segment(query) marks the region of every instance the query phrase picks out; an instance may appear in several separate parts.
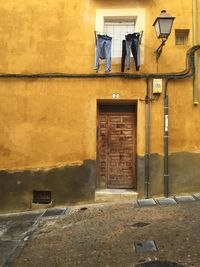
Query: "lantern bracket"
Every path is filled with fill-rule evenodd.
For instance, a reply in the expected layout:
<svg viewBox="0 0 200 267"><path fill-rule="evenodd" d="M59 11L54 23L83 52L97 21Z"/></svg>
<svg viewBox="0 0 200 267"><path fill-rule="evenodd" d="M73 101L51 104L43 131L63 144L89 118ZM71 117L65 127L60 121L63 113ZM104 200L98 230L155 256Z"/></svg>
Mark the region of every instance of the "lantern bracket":
<svg viewBox="0 0 200 267"><path fill-rule="evenodd" d="M160 45L154 52L156 56L156 57L157 62L162 52L164 46L167 40L168 39L162 39L162 41Z"/></svg>

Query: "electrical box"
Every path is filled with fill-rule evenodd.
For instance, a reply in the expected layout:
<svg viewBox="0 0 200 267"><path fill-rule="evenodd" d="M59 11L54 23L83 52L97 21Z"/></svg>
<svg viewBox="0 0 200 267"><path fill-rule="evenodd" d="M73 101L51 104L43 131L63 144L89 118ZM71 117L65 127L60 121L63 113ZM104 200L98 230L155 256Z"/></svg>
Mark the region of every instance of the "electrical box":
<svg viewBox="0 0 200 267"><path fill-rule="evenodd" d="M153 79L153 94L161 94L162 92L162 79Z"/></svg>

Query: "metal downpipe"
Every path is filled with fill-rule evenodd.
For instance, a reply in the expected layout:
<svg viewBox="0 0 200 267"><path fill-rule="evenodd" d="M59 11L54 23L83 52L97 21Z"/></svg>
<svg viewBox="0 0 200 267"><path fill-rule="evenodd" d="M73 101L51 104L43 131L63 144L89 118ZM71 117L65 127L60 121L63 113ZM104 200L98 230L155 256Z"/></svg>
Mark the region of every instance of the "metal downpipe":
<svg viewBox="0 0 200 267"><path fill-rule="evenodd" d="M168 131L168 96L168 87L167 89L168 84L168 80L166 80L165 84L165 88L164 105L164 196L167 197L169 196L169 177L168 160L168 140L169 136Z"/></svg>
<svg viewBox="0 0 200 267"><path fill-rule="evenodd" d="M198 0L193 0L193 34L193 45L197 45L198 43ZM193 102L195 105L199 104L198 86L198 67L199 69L198 62L198 56L199 55L195 54L194 62L195 66L195 71L193 81Z"/></svg>
<svg viewBox="0 0 200 267"><path fill-rule="evenodd" d="M147 86L147 91L145 100L146 108L145 112L146 114L146 122L145 126L146 130L145 143L145 194L147 199L149 198L150 192L150 83L149 79L146 80Z"/></svg>

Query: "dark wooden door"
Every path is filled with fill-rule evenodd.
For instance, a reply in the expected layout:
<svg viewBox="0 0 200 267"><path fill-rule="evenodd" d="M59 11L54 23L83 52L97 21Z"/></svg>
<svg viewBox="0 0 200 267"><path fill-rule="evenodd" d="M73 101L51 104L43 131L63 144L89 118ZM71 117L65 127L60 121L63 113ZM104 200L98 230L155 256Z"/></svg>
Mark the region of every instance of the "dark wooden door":
<svg viewBox="0 0 200 267"><path fill-rule="evenodd" d="M100 187L103 188L136 188L136 182L135 167L136 159L135 161L136 147L136 113L99 113L98 132L98 159Z"/></svg>

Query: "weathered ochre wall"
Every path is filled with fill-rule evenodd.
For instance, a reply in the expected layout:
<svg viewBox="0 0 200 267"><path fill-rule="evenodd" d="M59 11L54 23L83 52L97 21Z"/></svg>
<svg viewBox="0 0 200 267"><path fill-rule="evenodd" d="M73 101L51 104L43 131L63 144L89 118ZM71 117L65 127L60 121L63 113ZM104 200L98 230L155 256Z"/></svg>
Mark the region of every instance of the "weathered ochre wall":
<svg viewBox="0 0 200 267"><path fill-rule="evenodd" d="M144 63L141 67L140 72L156 73L157 67L153 51L158 47L159 42L156 38L152 24L162 9L167 9L172 15L176 17L171 35L165 46L158 64L158 71L163 72L180 71L185 68L185 57L187 49L192 46L192 1L166 1L129 1L125 1L81 0L65 1L67 0L30 1L25 3L21 0L10 0L1 4L0 13L1 18L0 53L0 72L29 73L52 72L83 73L93 73L93 69L95 50L94 36L96 13L96 9L145 9L145 21L144 38L142 42L144 46ZM71 162L95 157L94 142L84 149L84 145L76 142L83 142L82 131L76 131L75 125L80 129L87 129L87 121L91 121L91 115L95 110L95 106L90 104L94 100L100 98L111 98L113 92L123 90L122 98L133 99L141 98L145 96L144 90L145 86L142 81L123 81L115 80L111 81L99 80L95 81L85 80L35 80L31 81L23 80L1 80L2 114L6 111L7 117L3 116L5 126L5 119L8 125L12 122L16 127L12 129L13 135L9 138L13 140L13 144L7 142L8 135L4 135L1 140L7 148L7 155L2 162L2 167L14 168L19 167L36 167L40 161L42 165L51 165L68 161ZM169 84L174 89L169 89L170 95L170 106L177 108L176 102L188 102L187 109L192 110L185 115L192 113L198 118L199 114L199 108L192 105L192 83L187 80L187 89L184 82L178 81L175 85ZM162 153L163 149L162 130L162 123L163 119L161 115L163 103L161 96L158 102L152 102L152 153ZM188 46L175 46L174 31L178 29L190 29ZM74 153L61 152L66 141L72 139L73 136L76 144ZM170 140L172 144L172 151L183 150L182 142L178 147L178 142ZM23 157L29 150L32 141L36 147L32 150L29 160ZM36 138L30 134L34 128L41 133L39 138L36 132ZM187 146L194 142L192 135L187 136ZM52 139L55 147L51 153L47 152ZM71 108L72 104L80 114L78 118ZM93 127L91 134L95 136L95 122L93 117L92 123ZM71 139L65 128L70 125L71 130ZM16 151L13 147L26 139ZM55 141L55 139L60 126L63 130ZM143 152L145 147L138 146L139 154ZM120 70L120 65L112 66L113 70ZM69 152L75 143L70 141ZM9 101L9 111L4 107ZM85 119L82 111L86 110L87 115ZM70 119L63 113L70 112ZM38 147L42 147L43 153L38 151ZM159 127L153 126L159 122ZM102 65L101 72L105 71ZM35 154L37 163L33 158ZM135 72L134 67L130 72ZM28 118L23 120L23 115ZM87 137L84 142L87 144ZM12 153L8 154L11 148ZM25 122L30 120L30 124ZM186 134L186 130L182 135ZM43 156L39 156L40 152Z"/></svg>
<svg viewBox="0 0 200 267"><path fill-rule="evenodd" d="M0 123L2 131L0 132L1 148L1 169L18 169L44 167L49 167L68 164L77 164L86 159L96 159L96 131L97 109L97 100L111 99L114 92L119 92L121 100L131 99L132 100L144 99L146 87L145 82L130 81L118 79L112 80L108 79L86 80L75 79L65 80L17 80L13 79L1 84L0 107ZM139 102L139 116L138 130L140 133L138 139L138 151L140 155L144 149L144 140L145 136L144 127L144 102Z"/></svg>
<svg viewBox="0 0 200 267"><path fill-rule="evenodd" d="M145 20L144 37L142 41L144 45L144 64L141 68L141 72L154 72L157 70L155 58L153 51L159 46L159 42L156 38L152 24L162 9L167 9L172 15L176 17L172 33L167 42L160 60L159 67L159 71L175 71L182 70L185 64L185 52L192 44L192 1L178 1L174 2L170 1L137 0L133 2L132 0L123 1L117 0L111 0L107 1L103 0L49 0L45 1L31 0L27 2L23 0L9 0L1 3L0 13L1 17L0 54L1 60L0 67L0 71L5 72L60 72L83 73L93 72L94 56L95 50L94 35L96 16L96 9L121 9L136 8L145 9ZM191 29L187 47L175 47L174 32L176 28L187 29ZM120 70L119 66L114 68Z"/></svg>
<svg viewBox="0 0 200 267"><path fill-rule="evenodd" d="M15 189L18 193L16 200L22 195L21 209L29 206L33 189L43 190L48 188L52 190L57 187L55 203L60 203L70 202L70 197L77 201L83 199L87 200L92 198L95 187L96 135L97 105L98 100L112 100L112 93L120 93L120 100L136 100L138 109L137 120L138 191L140 196L144 196L144 165L145 143L145 107L146 85L145 80L130 80L110 78L100 79L50 79L0 79L0 169L5 171L0 178L1 194L8 189L11 202L6 205L8 210L15 202ZM7 73L43 73L52 72L75 73L94 73L93 69L95 53L94 31L96 27L96 9L110 9L144 9L144 34L142 42L144 60L139 73L173 72L185 70L186 51L193 45L192 16L192 1L132 0L123 1L119 0L48 0L44 1L34 0L27 1L19 0L8 0L1 3L0 12L0 72ZM169 153L171 158L170 163L170 193L200 190L200 185L198 181L200 145L200 106L193 106L193 98L192 77L185 80L169 82ZM151 131L150 135L151 171L151 195L161 195L163 191L163 101L164 93L155 101L151 101ZM176 17L171 34L164 48L158 63L156 63L154 51L160 44L156 37L152 24L162 9L166 9L172 15ZM188 44L183 46L175 46L175 29L190 29ZM81 180L80 195L73 198L73 193L78 187L78 180ZM120 71L120 64L112 64L112 71ZM51 173L52 167L59 170L57 176ZM182 176L183 166L187 166L187 172ZM104 66L101 64L100 73L104 73ZM135 73L134 64L129 73ZM61 189L66 186L65 191L67 198ZM6 195L3 204L8 203ZM78 177L81 172L85 172L83 176ZM39 171L45 170L45 175ZM90 191L87 195L87 185ZM10 180L6 185L5 179Z"/></svg>

